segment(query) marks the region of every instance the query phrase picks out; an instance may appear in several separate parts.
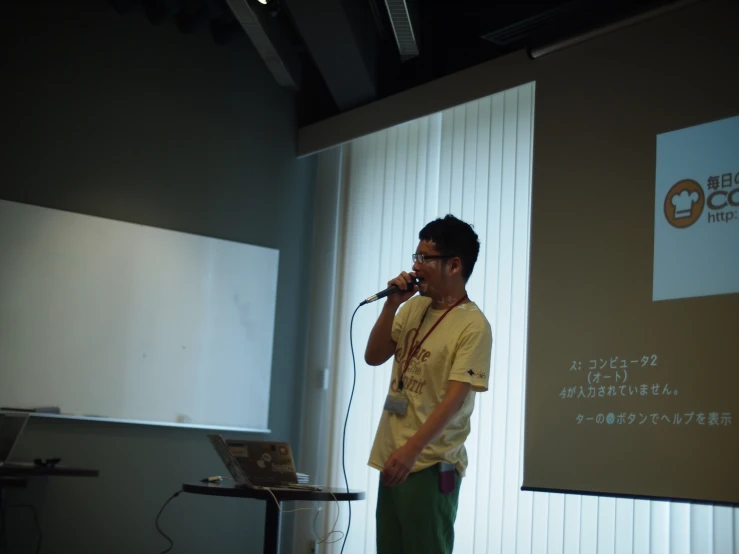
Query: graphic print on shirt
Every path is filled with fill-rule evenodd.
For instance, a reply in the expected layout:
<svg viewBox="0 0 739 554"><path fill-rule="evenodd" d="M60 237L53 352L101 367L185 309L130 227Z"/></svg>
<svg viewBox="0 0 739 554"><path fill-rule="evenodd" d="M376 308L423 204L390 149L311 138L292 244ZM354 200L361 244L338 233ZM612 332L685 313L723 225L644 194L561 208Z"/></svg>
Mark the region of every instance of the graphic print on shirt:
<svg viewBox="0 0 739 554"><path fill-rule="evenodd" d="M397 364L394 368L394 375L391 384L391 391L396 392L399 390L398 385L398 378L403 371L408 357L415 350L414 354L403 377L403 390L417 394L421 394L426 383L425 379L422 378L422 363L424 366L431 356L431 352L422 346L421 348L417 348L420 341L418 338L418 326L409 330L405 335L400 343L395 353L395 359Z"/></svg>

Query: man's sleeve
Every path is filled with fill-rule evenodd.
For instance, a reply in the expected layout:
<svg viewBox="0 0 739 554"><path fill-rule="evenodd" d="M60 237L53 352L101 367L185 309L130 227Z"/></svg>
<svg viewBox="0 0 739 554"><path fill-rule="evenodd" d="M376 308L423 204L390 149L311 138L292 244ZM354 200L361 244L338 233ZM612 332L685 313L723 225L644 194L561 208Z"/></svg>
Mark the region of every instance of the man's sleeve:
<svg viewBox="0 0 739 554"><path fill-rule="evenodd" d="M487 320L479 320L470 324L461 335L457 344L457 348L450 373L449 380L467 382L472 385L472 390L476 392L484 392L488 390L491 364L492 345L493 341L491 328Z"/></svg>
<svg viewBox="0 0 739 554"><path fill-rule="evenodd" d="M391 333L392 340L397 343L399 342L403 328L408 317L408 314L410 310L409 303L410 305L411 299L402 304L394 318Z"/></svg>

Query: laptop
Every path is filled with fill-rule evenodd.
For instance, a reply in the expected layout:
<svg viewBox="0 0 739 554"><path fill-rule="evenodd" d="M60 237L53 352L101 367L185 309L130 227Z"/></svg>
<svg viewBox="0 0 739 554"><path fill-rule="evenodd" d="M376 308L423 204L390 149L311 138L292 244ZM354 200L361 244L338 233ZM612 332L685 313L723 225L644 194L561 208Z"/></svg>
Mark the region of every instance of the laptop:
<svg viewBox="0 0 739 554"><path fill-rule="evenodd" d="M227 440L217 434L209 434L208 438L237 485L253 488L323 490L320 486L299 482L291 450L289 443L283 442Z"/></svg>
<svg viewBox="0 0 739 554"><path fill-rule="evenodd" d="M16 446L29 418L28 414L18 413L0 412L0 466L7 464Z"/></svg>

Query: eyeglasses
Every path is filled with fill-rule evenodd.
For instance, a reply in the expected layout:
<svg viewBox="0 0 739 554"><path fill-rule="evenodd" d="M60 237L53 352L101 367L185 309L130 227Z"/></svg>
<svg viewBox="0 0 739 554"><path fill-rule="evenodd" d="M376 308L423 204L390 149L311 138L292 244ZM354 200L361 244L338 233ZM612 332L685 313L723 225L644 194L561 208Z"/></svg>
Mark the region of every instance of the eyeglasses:
<svg viewBox="0 0 739 554"><path fill-rule="evenodd" d="M413 254L412 257L414 263L423 264L426 260L437 259L446 259L451 258L454 256L440 255L431 255L417 254Z"/></svg>

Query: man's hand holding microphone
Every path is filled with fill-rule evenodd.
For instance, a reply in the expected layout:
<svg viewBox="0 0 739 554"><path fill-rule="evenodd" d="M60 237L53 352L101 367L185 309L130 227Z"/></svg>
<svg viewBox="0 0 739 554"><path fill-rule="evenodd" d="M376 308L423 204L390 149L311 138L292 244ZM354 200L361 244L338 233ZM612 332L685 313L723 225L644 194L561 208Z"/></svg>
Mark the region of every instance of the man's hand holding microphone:
<svg viewBox="0 0 739 554"><path fill-rule="evenodd" d="M388 288L395 287L400 291L388 295L386 299L386 304L389 303L396 309L403 303L412 297L419 290L418 285L418 281L414 272L407 272L403 271L400 275L388 282Z"/></svg>
<svg viewBox="0 0 739 554"><path fill-rule="evenodd" d="M385 297L386 299L379 317L372 330L368 341L365 356L365 362L372 366L383 365L394 353L396 345L392 338L392 328L393 320L399 306L418 292L418 280L414 272L407 272L403 271L396 277L388 282L388 288L363 302L367 303Z"/></svg>

